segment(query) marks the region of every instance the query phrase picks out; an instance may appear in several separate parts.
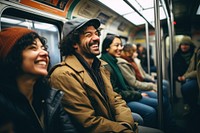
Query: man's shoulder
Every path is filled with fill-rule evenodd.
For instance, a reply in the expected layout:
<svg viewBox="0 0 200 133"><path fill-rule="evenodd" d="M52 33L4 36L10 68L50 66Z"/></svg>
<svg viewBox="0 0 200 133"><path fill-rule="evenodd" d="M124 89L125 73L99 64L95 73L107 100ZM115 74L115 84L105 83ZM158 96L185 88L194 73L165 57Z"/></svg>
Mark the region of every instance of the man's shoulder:
<svg viewBox="0 0 200 133"><path fill-rule="evenodd" d="M50 69L49 74L50 75L57 73L59 73L67 70L66 67L67 69L67 64L66 66L65 62L61 62L61 63L55 65Z"/></svg>
<svg viewBox="0 0 200 133"><path fill-rule="evenodd" d="M65 73L69 74L73 74L71 73L75 74L80 73L86 70L85 69L84 67L74 55L70 56L69 56L64 59L64 61L52 67L52 68L49 73L49 77L51 75L58 75L67 74Z"/></svg>

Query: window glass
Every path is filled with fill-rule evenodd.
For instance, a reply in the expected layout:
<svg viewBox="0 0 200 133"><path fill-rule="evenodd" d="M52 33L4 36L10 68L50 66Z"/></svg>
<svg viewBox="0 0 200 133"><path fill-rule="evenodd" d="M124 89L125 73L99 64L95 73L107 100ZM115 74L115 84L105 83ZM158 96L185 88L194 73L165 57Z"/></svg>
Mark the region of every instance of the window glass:
<svg viewBox="0 0 200 133"><path fill-rule="evenodd" d="M1 29L9 27L19 26L20 27L26 27L30 29L34 30L42 36L46 38L47 40L48 49L50 56L50 60L51 62L50 67L51 67L55 64L56 64L61 61L60 56L60 52L58 48L58 44L60 40L59 34L59 30L58 30L57 26L53 25L53 24L36 21L28 19L21 18L7 15L2 15L1 20Z"/></svg>

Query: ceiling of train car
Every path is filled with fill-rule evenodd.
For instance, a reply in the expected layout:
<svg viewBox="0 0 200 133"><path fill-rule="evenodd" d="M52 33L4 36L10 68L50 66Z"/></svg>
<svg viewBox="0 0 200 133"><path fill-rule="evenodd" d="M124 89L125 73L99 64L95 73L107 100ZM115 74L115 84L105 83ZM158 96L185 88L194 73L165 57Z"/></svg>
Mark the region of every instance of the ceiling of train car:
<svg viewBox="0 0 200 133"><path fill-rule="evenodd" d="M200 15L196 15L197 10L200 5L200 0L172 0L172 10L174 17L174 21L176 22L175 27L176 34L186 33L186 34L191 32L191 25L195 26L199 25L200 21ZM168 1L170 0L166 0L164 1Z"/></svg>
<svg viewBox="0 0 200 133"><path fill-rule="evenodd" d="M191 33L191 29L195 29L195 28L200 30L200 24L199 26L200 20L200 13L199 15L195 14L197 13L197 10L200 5L200 0L164 0L169 14L169 2L173 3L172 4L172 10L174 17L174 23L177 23L174 25L176 34L186 34L190 35ZM153 14L147 14L149 15L145 16L144 12L146 9L144 4L144 8L142 5L143 4L140 0L136 0L136 3L130 3L131 0L124 0L129 6L134 4L134 8L137 10L141 10L140 14L142 14L150 24L154 25L153 22L155 22L147 18ZM117 5L112 3L107 2L107 0L98 0L101 1L110 8L117 12L117 10L119 6L115 6ZM168 28L166 19L161 19L161 24L163 27L165 33L168 34ZM122 11L122 9L121 8L119 13L120 15L122 14L126 14L122 16L126 17L125 16L130 14L130 11L126 10L128 12L120 14ZM143 7L141 8L135 8L137 7L136 4L139 3L141 4L139 5ZM133 20L129 20L131 18L129 15L128 20L131 22L135 24L136 25L138 25L133 22ZM149 1L147 2L150 6L151 5L153 1ZM139 20L137 19L133 18L135 19L134 20ZM145 0L143 0L144 3ZM115 9L112 8L116 7L115 8ZM162 3L161 0L160 2ZM155 26L151 27L152 28ZM150 8L149 6L148 8ZM131 8L130 10L132 10ZM148 12L150 12L149 10ZM152 18L154 18L153 16ZM143 28L145 28L144 26ZM162 4L161 5L162 7Z"/></svg>

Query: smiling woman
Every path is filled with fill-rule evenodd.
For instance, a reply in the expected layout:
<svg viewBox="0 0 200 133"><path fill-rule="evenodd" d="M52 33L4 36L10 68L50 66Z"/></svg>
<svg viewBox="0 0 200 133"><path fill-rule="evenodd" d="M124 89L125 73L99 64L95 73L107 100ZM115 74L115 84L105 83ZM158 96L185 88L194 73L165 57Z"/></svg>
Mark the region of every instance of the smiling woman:
<svg viewBox="0 0 200 133"><path fill-rule="evenodd" d="M49 57L46 44L46 39L38 35L35 31L26 28L14 27L12 28L6 28L0 32L0 96L0 130L9 131L16 133L40 133L44 133L67 132L75 132L74 128L70 121L68 116L62 107L60 101L62 97L63 93L50 87L45 77L48 73ZM9 124L10 126L6 126ZM52 118L54 119L47 119Z"/></svg>
<svg viewBox="0 0 200 133"><path fill-rule="evenodd" d="M24 72L28 72L46 76L48 74L47 69L49 63L48 52L47 52L45 47L38 38L36 39L35 39L34 43L26 47L22 53L23 62L22 63L22 68Z"/></svg>

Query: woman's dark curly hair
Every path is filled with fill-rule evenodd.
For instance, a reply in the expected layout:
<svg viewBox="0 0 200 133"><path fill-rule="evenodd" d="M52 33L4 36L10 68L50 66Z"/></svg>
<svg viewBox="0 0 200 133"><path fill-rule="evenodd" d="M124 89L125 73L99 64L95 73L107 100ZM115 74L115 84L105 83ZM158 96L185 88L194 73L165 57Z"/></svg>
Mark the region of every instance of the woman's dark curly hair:
<svg viewBox="0 0 200 133"><path fill-rule="evenodd" d="M38 38L47 50L47 47L46 42L47 42L45 38L38 35L37 33L33 32L26 35L19 39L8 54L5 58L3 62L1 62L0 70L2 77L13 78L14 78L21 72L22 58L22 52L27 46L32 45L36 38Z"/></svg>

